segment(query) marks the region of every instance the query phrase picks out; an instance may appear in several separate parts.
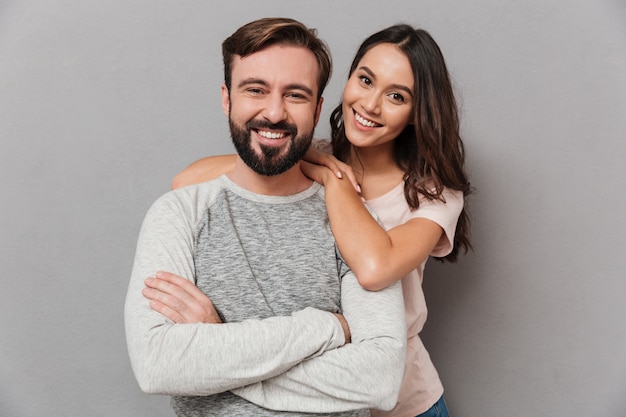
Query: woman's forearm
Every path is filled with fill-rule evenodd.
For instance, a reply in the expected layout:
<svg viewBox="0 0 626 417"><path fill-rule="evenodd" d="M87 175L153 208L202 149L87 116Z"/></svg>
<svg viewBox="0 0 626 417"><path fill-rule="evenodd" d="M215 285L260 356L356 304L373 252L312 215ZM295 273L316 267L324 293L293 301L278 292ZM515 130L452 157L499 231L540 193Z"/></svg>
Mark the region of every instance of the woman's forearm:
<svg viewBox="0 0 626 417"><path fill-rule="evenodd" d="M176 175L172 183L172 189L180 188L189 185L205 182L216 178L223 174L228 173L233 169L237 155L232 154L230 155L223 155L206 157L196 161L187 167L182 171Z"/></svg>
<svg viewBox="0 0 626 417"><path fill-rule="evenodd" d="M379 290L402 278L405 274L397 276L385 258L393 246L388 234L363 204L360 197L348 181L335 178L329 178L325 183L326 203L331 227L341 253L344 258L364 287L371 290Z"/></svg>
<svg viewBox="0 0 626 417"><path fill-rule="evenodd" d="M379 290L401 279L424 262L440 240L443 233L442 227L431 219L416 217L387 231L374 219L348 181L328 175L325 180L327 206L331 227L341 254L354 272L362 286L370 290Z"/></svg>

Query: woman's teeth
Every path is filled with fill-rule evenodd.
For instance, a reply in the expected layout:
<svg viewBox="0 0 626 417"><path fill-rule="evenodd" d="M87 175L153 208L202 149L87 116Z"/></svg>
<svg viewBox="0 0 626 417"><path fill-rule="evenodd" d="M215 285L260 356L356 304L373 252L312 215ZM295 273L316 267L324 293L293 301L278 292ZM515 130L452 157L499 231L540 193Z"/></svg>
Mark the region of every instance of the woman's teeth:
<svg viewBox="0 0 626 417"><path fill-rule="evenodd" d="M377 123L370 121L364 118L357 113L355 111L355 119L362 125L368 127L374 127L379 126Z"/></svg>

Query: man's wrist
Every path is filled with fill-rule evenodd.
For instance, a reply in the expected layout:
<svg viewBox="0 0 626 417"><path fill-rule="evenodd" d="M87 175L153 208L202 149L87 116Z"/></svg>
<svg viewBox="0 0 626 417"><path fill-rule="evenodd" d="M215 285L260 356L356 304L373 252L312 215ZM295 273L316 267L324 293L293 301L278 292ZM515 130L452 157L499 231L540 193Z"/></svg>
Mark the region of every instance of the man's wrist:
<svg viewBox="0 0 626 417"><path fill-rule="evenodd" d="M340 323L344 333L345 343L346 344L347 344L351 342L351 335L349 326L347 321L343 315L337 313L333 313Z"/></svg>

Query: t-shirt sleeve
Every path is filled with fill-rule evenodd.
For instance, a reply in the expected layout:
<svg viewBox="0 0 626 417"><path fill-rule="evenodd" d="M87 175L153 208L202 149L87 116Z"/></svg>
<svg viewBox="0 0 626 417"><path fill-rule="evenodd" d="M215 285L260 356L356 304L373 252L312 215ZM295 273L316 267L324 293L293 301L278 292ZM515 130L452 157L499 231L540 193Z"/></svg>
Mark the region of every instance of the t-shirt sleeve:
<svg viewBox="0 0 626 417"><path fill-rule="evenodd" d="M419 208L412 213L411 218L426 218L440 225L445 232L431 253L433 257L443 257L449 254L452 250L457 222L464 205L463 194L461 191L444 188L443 195L445 202L437 199L429 200L425 198L421 198Z"/></svg>

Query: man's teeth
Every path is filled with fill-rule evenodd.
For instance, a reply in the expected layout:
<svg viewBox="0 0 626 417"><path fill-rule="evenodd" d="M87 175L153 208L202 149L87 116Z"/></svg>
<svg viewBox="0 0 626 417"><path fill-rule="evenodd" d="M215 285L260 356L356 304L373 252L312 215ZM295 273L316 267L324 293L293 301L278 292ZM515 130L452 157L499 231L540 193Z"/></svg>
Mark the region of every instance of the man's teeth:
<svg viewBox="0 0 626 417"><path fill-rule="evenodd" d="M272 139L279 139L285 137L285 133L280 133L264 131L259 130L258 133L261 136L265 138Z"/></svg>
<svg viewBox="0 0 626 417"><path fill-rule="evenodd" d="M368 120L364 118L357 113L355 113L355 117L358 122L363 125L367 127L374 127L378 126L378 124Z"/></svg>

